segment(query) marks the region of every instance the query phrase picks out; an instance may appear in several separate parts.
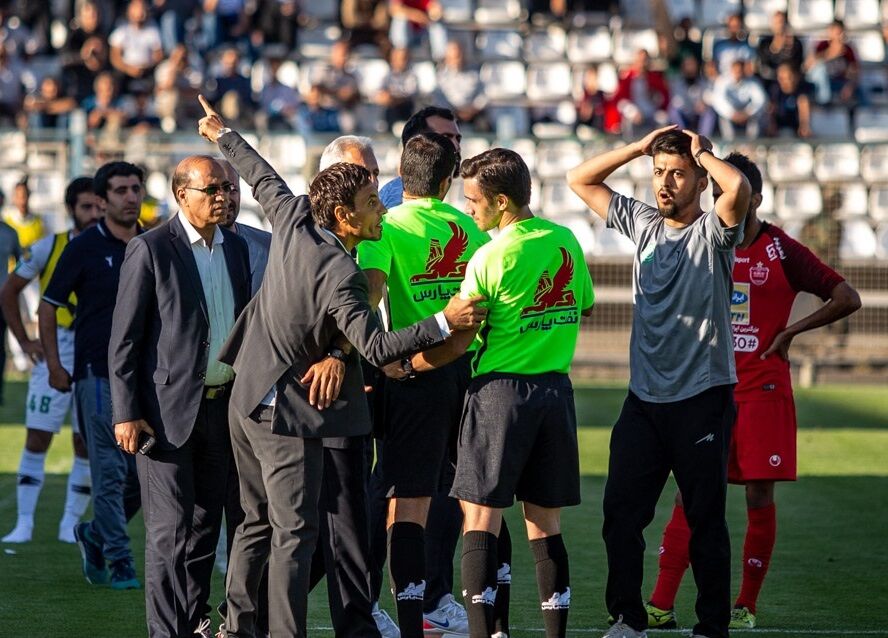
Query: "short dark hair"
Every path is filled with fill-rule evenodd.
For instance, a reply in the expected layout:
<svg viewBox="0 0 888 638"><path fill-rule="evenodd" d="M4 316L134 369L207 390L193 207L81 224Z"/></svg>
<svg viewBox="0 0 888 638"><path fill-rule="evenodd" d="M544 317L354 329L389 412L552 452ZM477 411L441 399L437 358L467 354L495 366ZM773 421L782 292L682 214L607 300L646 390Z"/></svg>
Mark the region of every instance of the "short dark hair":
<svg viewBox="0 0 888 638"><path fill-rule="evenodd" d="M684 132L677 130L670 130L659 135L654 141L651 147L651 156L654 157L658 154L662 153L679 156L688 160L694 168L698 178L706 176L706 170L699 166L693 156L691 149L691 138Z"/></svg>
<svg viewBox="0 0 888 638"><path fill-rule="evenodd" d="M16 189L20 188L24 188L30 195L29 176L25 175L19 179L16 183L14 187Z"/></svg>
<svg viewBox="0 0 888 638"><path fill-rule="evenodd" d="M516 206L523 207L529 203L531 192L531 179L529 170L526 164L519 154L511 150L502 148L493 148L462 162L460 174L465 179L475 179L486 199L491 200L498 194L505 194Z"/></svg>
<svg viewBox="0 0 888 638"><path fill-rule="evenodd" d="M312 217L319 226L330 230L337 224L334 212L337 205L354 206L356 193L371 182L371 174L363 167L355 164L339 162L333 164L317 174L310 184L308 193L311 206Z"/></svg>
<svg viewBox="0 0 888 638"><path fill-rule="evenodd" d="M400 173L403 183L404 192L416 197L438 197L440 184L448 177L452 176L458 162L458 156L451 142L442 135L427 131L410 139L405 146L400 161Z"/></svg>
<svg viewBox="0 0 888 638"><path fill-rule="evenodd" d="M66 188L64 195L64 201L69 210L73 212L75 205L80 194L85 193L94 193L94 179L90 177L82 176L76 178L70 182Z"/></svg>
<svg viewBox="0 0 888 638"><path fill-rule="evenodd" d="M761 172L757 165L747 156L738 152L732 152L724 158L724 161L730 164L739 170L747 178L753 194L761 194L762 190L763 180Z"/></svg>
<svg viewBox="0 0 888 638"><path fill-rule="evenodd" d="M109 182L112 177L118 177L137 176L140 182L144 182L144 173L140 167L128 162L117 161L104 164L97 170L93 180L94 193L98 196L107 199L107 191Z"/></svg>
<svg viewBox="0 0 888 638"><path fill-rule="evenodd" d="M427 122L428 118L437 116L449 121L456 121L456 116L453 111L447 108L432 106L428 106L415 113L407 120L402 131L401 138L401 143L405 148L408 141L417 135L429 132L432 132Z"/></svg>

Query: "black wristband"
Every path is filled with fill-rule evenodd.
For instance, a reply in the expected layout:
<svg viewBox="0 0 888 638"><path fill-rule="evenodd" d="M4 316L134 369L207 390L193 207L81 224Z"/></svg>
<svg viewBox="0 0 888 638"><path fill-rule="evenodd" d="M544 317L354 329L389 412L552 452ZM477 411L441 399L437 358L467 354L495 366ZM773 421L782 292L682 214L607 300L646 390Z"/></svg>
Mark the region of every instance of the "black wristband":
<svg viewBox="0 0 888 638"><path fill-rule="evenodd" d="M700 156L705 152L713 153L711 148L704 148L706 147L699 149L694 155L694 159L695 161L699 166L700 162Z"/></svg>
<svg viewBox="0 0 888 638"><path fill-rule="evenodd" d="M333 347L327 352L327 356L334 358L344 363L347 361L348 357L345 352L341 349L337 347Z"/></svg>

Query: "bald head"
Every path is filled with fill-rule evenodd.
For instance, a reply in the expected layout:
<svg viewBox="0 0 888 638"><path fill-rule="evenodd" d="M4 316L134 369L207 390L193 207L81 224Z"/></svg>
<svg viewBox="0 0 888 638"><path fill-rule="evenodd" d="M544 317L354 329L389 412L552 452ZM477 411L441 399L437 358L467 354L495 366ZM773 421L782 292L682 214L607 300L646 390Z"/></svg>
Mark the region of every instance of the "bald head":
<svg viewBox="0 0 888 638"><path fill-rule="evenodd" d="M172 188L181 212L209 245L212 240L216 225L224 223L228 215L231 195L231 184L222 165L210 156L191 156L182 160L176 168L172 181Z"/></svg>
<svg viewBox="0 0 888 638"><path fill-rule="evenodd" d="M212 157L205 155L196 155L187 157L180 161L175 170L172 179L171 188L177 202L181 203L180 193L184 188L192 185L192 178L198 177L206 171L212 171L214 167L221 168L220 163ZM198 184L202 188L205 184Z"/></svg>
<svg viewBox="0 0 888 638"><path fill-rule="evenodd" d="M355 164L363 167L370 172L372 182L378 186L379 166L371 145L373 141L366 137L348 135L335 138L323 151L319 165L319 172L325 170L335 163L342 163Z"/></svg>

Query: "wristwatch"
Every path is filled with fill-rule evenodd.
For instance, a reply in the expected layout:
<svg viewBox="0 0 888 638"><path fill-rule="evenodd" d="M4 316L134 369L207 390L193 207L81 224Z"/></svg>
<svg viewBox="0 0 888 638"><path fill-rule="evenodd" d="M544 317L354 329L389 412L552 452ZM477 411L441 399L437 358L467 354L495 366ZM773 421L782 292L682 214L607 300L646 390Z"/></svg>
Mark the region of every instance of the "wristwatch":
<svg viewBox="0 0 888 638"><path fill-rule="evenodd" d="M700 162L700 156L705 152L713 153L711 152L713 152L711 148L704 148L706 147L699 149L694 155L694 159L695 161L699 166Z"/></svg>
<svg viewBox="0 0 888 638"><path fill-rule="evenodd" d="M348 360L348 356L343 350L339 348L334 346L327 352L327 356L334 358L344 363Z"/></svg>
<svg viewBox="0 0 888 638"><path fill-rule="evenodd" d="M407 378L413 379L416 376L414 368L412 364L412 359L409 357L405 357L407 358L402 359L401 364L402 370L407 374Z"/></svg>

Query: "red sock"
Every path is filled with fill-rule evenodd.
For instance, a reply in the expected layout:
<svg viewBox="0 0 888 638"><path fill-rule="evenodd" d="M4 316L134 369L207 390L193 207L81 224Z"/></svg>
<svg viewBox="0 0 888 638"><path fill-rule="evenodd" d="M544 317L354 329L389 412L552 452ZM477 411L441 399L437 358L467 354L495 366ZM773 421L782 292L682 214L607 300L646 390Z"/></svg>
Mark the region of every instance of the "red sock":
<svg viewBox="0 0 888 638"><path fill-rule="evenodd" d="M655 607L662 609L672 609L682 579L689 565L689 543L691 532L682 506L676 505L673 510L672 518L664 529L663 540L660 549L658 579L650 601Z"/></svg>
<svg viewBox="0 0 888 638"><path fill-rule="evenodd" d="M748 525L744 545L742 579L741 590L734 606L745 606L750 612L755 613L757 599L768 569L776 538L776 508L775 503L762 508L748 509Z"/></svg>

